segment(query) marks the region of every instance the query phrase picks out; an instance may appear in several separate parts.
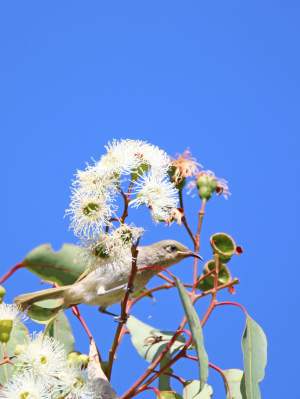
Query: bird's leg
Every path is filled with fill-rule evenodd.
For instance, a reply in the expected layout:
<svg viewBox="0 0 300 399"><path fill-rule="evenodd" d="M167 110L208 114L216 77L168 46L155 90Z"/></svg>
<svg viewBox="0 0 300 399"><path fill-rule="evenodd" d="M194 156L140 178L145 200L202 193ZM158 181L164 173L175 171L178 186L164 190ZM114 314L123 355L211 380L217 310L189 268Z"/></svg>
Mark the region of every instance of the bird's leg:
<svg viewBox="0 0 300 399"><path fill-rule="evenodd" d="M106 307L102 306L101 305L98 309L100 313L109 315L115 317L119 317L118 315L114 313L107 310Z"/></svg>

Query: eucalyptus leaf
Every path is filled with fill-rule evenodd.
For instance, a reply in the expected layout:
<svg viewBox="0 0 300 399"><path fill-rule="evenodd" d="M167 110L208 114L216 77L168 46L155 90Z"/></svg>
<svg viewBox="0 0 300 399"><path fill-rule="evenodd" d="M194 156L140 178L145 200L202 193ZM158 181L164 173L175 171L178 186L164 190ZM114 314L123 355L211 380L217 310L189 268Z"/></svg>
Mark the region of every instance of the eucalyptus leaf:
<svg viewBox="0 0 300 399"><path fill-rule="evenodd" d="M23 262L26 268L44 280L59 284L60 285L66 285L74 283L85 270L86 268L83 260L81 247L71 244L64 244L59 251L53 251L53 250L50 244L44 244L37 247L27 254Z"/></svg>
<svg viewBox="0 0 300 399"><path fill-rule="evenodd" d="M18 321L14 323L10 337L10 339L7 344L5 350L8 356L10 357L14 356L16 345L23 345L29 343L29 333L27 328L22 322ZM4 384L6 381L6 372L9 379L13 372L13 366L8 364L0 366L0 384ZM0 355L2 360L4 353L4 347L0 343Z"/></svg>
<svg viewBox="0 0 300 399"><path fill-rule="evenodd" d="M162 373L159 377L158 388L161 391L171 391L170 378L170 376L166 374ZM160 363L160 369L163 369L165 365L169 362L170 358L170 354L166 354ZM171 367L164 371L170 373L172 371Z"/></svg>
<svg viewBox="0 0 300 399"><path fill-rule="evenodd" d="M93 388L94 392L98 392L97 393L96 397L100 399L117 399L116 393L112 387L105 374L101 366L100 357L96 344L93 339L90 344L89 357L89 362L87 370L89 380Z"/></svg>
<svg viewBox="0 0 300 399"><path fill-rule="evenodd" d="M265 334L260 326L249 316L247 316L245 328L242 339L242 347L244 359L244 374L241 385L242 395L242 399L260 399L261 395L260 391L259 384L263 379L265 374L265 369L267 362L267 340Z"/></svg>
<svg viewBox="0 0 300 399"><path fill-rule="evenodd" d="M169 342L173 336L175 332L166 331L162 331L142 322L133 316L131 315L127 322L127 328L131 335L131 340L133 345L141 357L142 357L147 361L151 363L163 350ZM180 336L175 340L169 352L170 356L184 346L185 341L184 337Z"/></svg>
<svg viewBox="0 0 300 399"><path fill-rule="evenodd" d="M203 388L207 381L208 377L208 357L205 349L202 329L200 321L196 311L187 292L181 282L177 278L175 281L177 286L182 303L185 312L195 345L196 350L198 355L199 363L199 372L200 376L201 388Z"/></svg>
<svg viewBox="0 0 300 399"><path fill-rule="evenodd" d="M201 385L199 380L193 380L185 385L183 392L183 399L209 399L211 398L213 394L213 390L211 386L207 384L204 385L201 390Z"/></svg>
<svg viewBox="0 0 300 399"><path fill-rule="evenodd" d="M67 317L63 311L60 311L53 320L48 323L45 329L45 334L55 339L59 342L64 346L66 353L74 351L74 347L75 341L70 324Z"/></svg>
<svg viewBox="0 0 300 399"><path fill-rule="evenodd" d="M34 321L41 324L47 324L54 318L55 318L62 308L63 304L63 300L61 299L50 299L48 300L44 300L36 302L29 307L27 311L27 315Z"/></svg>
<svg viewBox="0 0 300 399"><path fill-rule="evenodd" d="M227 383L228 383L230 392L228 392L226 385L225 387L227 392L226 399L242 399L241 388L240 386L243 375L243 371L239 369L230 369L226 370L223 370L223 372L226 377Z"/></svg>
<svg viewBox="0 0 300 399"><path fill-rule="evenodd" d="M160 391L160 395L159 398L162 399L182 399L182 396L179 394L173 391Z"/></svg>

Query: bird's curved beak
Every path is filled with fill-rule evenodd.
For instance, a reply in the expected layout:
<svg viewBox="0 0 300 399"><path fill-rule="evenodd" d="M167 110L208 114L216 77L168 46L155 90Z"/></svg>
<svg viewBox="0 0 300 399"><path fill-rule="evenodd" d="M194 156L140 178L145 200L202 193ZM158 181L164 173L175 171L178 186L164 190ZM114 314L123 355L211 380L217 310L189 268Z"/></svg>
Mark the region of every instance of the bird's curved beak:
<svg viewBox="0 0 300 399"><path fill-rule="evenodd" d="M196 252L190 251L186 252L182 251L177 253L180 253L186 256L187 257L191 256L197 258L202 261L203 261L203 258L198 254Z"/></svg>

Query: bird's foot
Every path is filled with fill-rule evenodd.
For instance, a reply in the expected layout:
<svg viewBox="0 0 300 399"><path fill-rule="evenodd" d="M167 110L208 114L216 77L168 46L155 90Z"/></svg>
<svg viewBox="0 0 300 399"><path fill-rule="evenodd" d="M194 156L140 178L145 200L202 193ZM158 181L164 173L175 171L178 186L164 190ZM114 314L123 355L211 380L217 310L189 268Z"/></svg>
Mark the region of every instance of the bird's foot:
<svg viewBox="0 0 300 399"><path fill-rule="evenodd" d="M120 317L118 315L114 313L107 310L106 307L102 307L102 306L98 308L98 309L100 313L112 316L116 318L116 317Z"/></svg>
<svg viewBox="0 0 300 399"><path fill-rule="evenodd" d="M126 314L125 316L124 314L123 318L120 314L120 316L115 317L115 321L121 324L126 324L127 321L129 317L130 316Z"/></svg>

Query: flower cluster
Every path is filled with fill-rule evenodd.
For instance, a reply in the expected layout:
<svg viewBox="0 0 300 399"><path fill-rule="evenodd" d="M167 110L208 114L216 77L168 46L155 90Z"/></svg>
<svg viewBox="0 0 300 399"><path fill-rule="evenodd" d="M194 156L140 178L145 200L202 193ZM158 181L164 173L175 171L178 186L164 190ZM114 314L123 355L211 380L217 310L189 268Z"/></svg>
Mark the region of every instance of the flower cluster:
<svg viewBox="0 0 300 399"><path fill-rule="evenodd" d="M93 382L88 378L88 374L80 362L70 362L62 345L53 338L41 333L37 333L32 335L28 341L24 342L24 345L19 345L16 351L14 359L14 374L2 388L0 394L0 398L5 399L92 399L96 397L93 387Z"/></svg>
<svg viewBox="0 0 300 399"><path fill-rule="evenodd" d="M115 260L125 258L131 245L135 243L142 233L143 230L132 225L125 225L124 221L118 213L118 194L127 200L127 206L137 207L144 205L150 209L154 221L168 221L176 208L178 195L175 185L170 181L168 173L171 163L169 156L161 149L144 141L127 139L127 140L114 140L106 146L106 153L93 165L88 165L84 171L78 171L72 186L72 193L70 206L66 213L70 215L71 222L70 226L74 232L82 241L86 249L85 254L88 265L93 268L105 263L104 259L110 257ZM115 226L113 222L119 222L119 228ZM122 186L126 184L127 188L123 190Z"/></svg>

